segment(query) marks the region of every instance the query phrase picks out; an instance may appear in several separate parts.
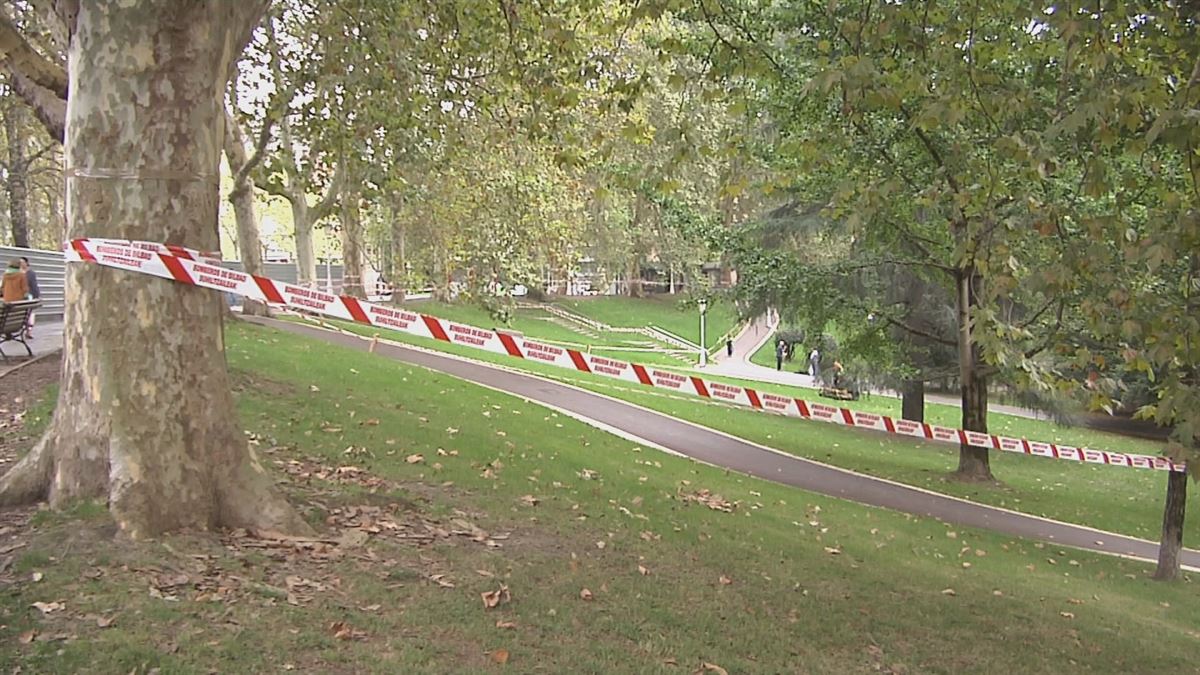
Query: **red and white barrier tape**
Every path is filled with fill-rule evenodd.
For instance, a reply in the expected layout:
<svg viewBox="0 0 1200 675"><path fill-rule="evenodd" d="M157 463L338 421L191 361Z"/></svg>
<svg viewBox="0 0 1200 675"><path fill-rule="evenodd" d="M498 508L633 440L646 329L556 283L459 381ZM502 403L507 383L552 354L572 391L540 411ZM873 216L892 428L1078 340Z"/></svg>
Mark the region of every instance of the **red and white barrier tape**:
<svg viewBox="0 0 1200 675"><path fill-rule="evenodd" d="M774 413L916 438L1065 460L1137 468L1184 471L1186 466L1164 457L1113 452L1025 440L908 421L765 392L589 354L408 311L289 284L220 267L217 257L181 247L145 242L99 239L76 239L65 248L67 261L92 263L147 274L187 284L235 294L274 305L291 307L332 317L511 356Z"/></svg>

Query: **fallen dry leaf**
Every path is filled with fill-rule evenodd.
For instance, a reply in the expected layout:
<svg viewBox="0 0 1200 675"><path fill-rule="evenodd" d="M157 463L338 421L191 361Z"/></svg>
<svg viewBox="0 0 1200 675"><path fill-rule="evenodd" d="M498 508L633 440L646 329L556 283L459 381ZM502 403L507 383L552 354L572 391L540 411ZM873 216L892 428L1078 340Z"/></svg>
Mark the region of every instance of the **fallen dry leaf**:
<svg viewBox="0 0 1200 675"><path fill-rule="evenodd" d="M646 576L650 575L650 570L642 565L638 565L638 570L641 575Z"/></svg>
<svg viewBox="0 0 1200 675"><path fill-rule="evenodd" d="M515 622L511 621L498 620L495 625L497 628L506 629L514 629L518 626Z"/></svg>
<svg viewBox="0 0 1200 675"><path fill-rule="evenodd" d="M711 672L717 675L728 675L728 671L716 664L705 662L702 665L703 672Z"/></svg>
<svg viewBox="0 0 1200 675"><path fill-rule="evenodd" d="M364 421L363 424L367 426L377 426L380 424L380 420L376 418L371 418Z"/></svg>
<svg viewBox="0 0 1200 675"><path fill-rule="evenodd" d="M339 621L330 624L329 629L335 638L341 640L366 640L366 632L355 628L345 622Z"/></svg>
<svg viewBox="0 0 1200 675"><path fill-rule="evenodd" d="M1084 601L1078 599L1072 598L1070 598L1066 601L1070 604L1075 605L1080 605L1084 604Z"/></svg>
<svg viewBox="0 0 1200 675"><path fill-rule="evenodd" d="M1064 611L1059 613L1061 617L1065 618L1066 619L1073 619L1075 618L1075 614L1070 612L1066 612Z"/></svg>
<svg viewBox="0 0 1200 675"><path fill-rule="evenodd" d="M481 595L485 608L494 608L505 602L509 601L511 597L508 587L502 583L497 590L481 593Z"/></svg>
<svg viewBox="0 0 1200 675"><path fill-rule="evenodd" d="M424 461L424 456L418 453L407 456L405 460L407 464L415 464L420 463Z"/></svg>
<svg viewBox="0 0 1200 675"><path fill-rule="evenodd" d="M492 661L502 665L507 663L509 659L509 652L505 649L500 649L492 652L491 657Z"/></svg>
<svg viewBox="0 0 1200 675"><path fill-rule="evenodd" d="M676 658L672 657L669 657L663 660L664 665L677 666L678 662Z"/></svg>
<svg viewBox="0 0 1200 675"><path fill-rule="evenodd" d="M833 555L839 555L843 552L839 548L833 547L824 547L824 551L828 554Z"/></svg>
<svg viewBox="0 0 1200 675"><path fill-rule="evenodd" d="M62 609L66 606L62 603L57 601L48 603L42 602L36 602L32 603L32 607L36 608L43 614L48 614Z"/></svg>
<svg viewBox="0 0 1200 675"><path fill-rule="evenodd" d="M734 581L726 575L721 575L719 578L719 583L722 585L731 585Z"/></svg>
<svg viewBox="0 0 1200 675"><path fill-rule="evenodd" d="M428 577L430 581L432 581L441 587L446 588L455 588L455 584L453 582L446 580L444 574L436 574Z"/></svg>
<svg viewBox="0 0 1200 675"><path fill-rule="evenodd" d="M40 571L36 571L31 574L31 580L34 582L40 582L44 578L44 574Z"/></svg>
<svg viewBox="0 0 1200 675"><path fill-rule="evenodd" d="M525 495L520 498L521 502L529 506L536 506L540 501L540 499L532 495Z"/></svg>
<svg viewBox="0 0 1200 675"><path fill-rule="evenodd" d="M26 645L31 644L36 638L38 634L36 630L32 629L20 634L19 638L19 642Z"/></svg>
<svg viewBox="0 0 1200 675"><path fill-rule="evenodd" d="M96 618L96 623L99 628L107 628L111 626L114 622L116 617L108 617L100 616Z"/></svg>
<svg viewBox="0 0 1200 675"><path fill-rule="evenodd" d="M940 592L944 595L951 596L956 596L957 594L955 590L951 588L947 588L943 590Z"/></svg>
<svg viewBox="0 0 1200 675"><path fill-rule="evenodd" d="M594 595L589 589L583 588L580 592L580 598L586 601L590 601L594 599Z"/></svg>

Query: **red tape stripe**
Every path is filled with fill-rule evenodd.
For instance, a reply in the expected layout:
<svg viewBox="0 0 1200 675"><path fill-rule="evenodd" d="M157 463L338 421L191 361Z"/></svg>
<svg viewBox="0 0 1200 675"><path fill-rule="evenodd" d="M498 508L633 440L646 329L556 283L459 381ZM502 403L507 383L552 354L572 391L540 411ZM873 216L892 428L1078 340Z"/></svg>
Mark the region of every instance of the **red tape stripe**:
<svg viewBox="0 0 1200 675"><path fill-rule="evenodd" d="M811 418L811 412L808 406L806 401L796 398L794 400L798 408L799 413L802 417L807 418Z"/></svg>
<svg viewBox="0 0 1200 675"><path fill-rule="evenodd" d="M569 348L568 352L576 368L581 371L587 373L592 373L591 369L582 353L577 350L570 350Z"/></svg>
<svg viewBox="0 0 1200 675"><path fill-rule="evenodd" d="M97 258L86 248L86 239L76 239L71 242L72 247L77 253L81 259L87 262L95 263Z"/></svg>
<svg viewBox="0 0 1200 675"><path fill-rule="evenodd" d="M371 326L371 321L362 307L358 299L350 296L339 296L344 306L346 307L354 321L366 324Z"/></svg>
<svg viewBox="0 0 1200 675"><path fill-rule="evenodd" d="M649 386L653 386L653 382L645 368L638 364L631 364L641 384Z"/></svg>
<svg viewBox="0 0 1200 675"><path fill-rule="evenodd" d="M855 426L855 422L853 417L853 413L848 409L842 408L840 409L841 415L843 420L847 426Z"/></svg>
<svg viewBox="0 0 1200 675"><path fill-rule="evenodd" d="M524 358L523 354L518 347L513 337L505 333L498 332L497 334L502 344L509 355L519 358Z"/></svg>
<svg viewBox="0 0 1200 675"><path fill-rule="evenodd" d="M763 405L756 391L750 388L743 388L751 404L755 408L763 408Z"/></svg>
<svg viewBox="0 0 1200 675"><path fill-rule="evenodd" d="M698 395L706 398L711 396L704 382L700 377L692 376L690 379Z"/></svg>
<svg viewBox="0 0 1200 675"><path fill-rule="evenodd" d="M177 257L163 254L158 255L174 278L178 282L195 286L195 282Z"/></svg>
<svg viewBox="0 0 1200 675"><path fill-rule="evenodd" d="M286 304L284 299L272 280L264 277L252 276L252 278L263 293L268 303L275 304Z"/></svg>
<svg viewBox="0 0 1200 675"><path fill-rule="evenodd" d="M421 315L422 320L434 338L442 341L449 342L449 338L441 324L437 318L426 315Z"/></svg>

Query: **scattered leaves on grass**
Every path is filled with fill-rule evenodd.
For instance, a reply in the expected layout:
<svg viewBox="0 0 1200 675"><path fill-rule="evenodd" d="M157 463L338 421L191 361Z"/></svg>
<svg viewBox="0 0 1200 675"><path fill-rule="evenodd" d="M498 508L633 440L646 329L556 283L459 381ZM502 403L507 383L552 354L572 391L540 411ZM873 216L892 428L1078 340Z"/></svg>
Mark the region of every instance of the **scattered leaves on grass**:
<svg viewBox="0 0 1200 675"><path fill-rule="evenodd" d="M335 639L344 640L365 640L367 636L366 632L355 628L346 622L342 621L330 623L329 630Z"/></svg>
<svg viewBox="0 0 1200 675"><path fill-rule="evenodd" d="M490 656L492 661L498 664L503 665L507 663L510 655L508 650L504 649L499 649L492 652Z"/></svg>
<svg viewBox="0 0 1200 675"><path fill-rule="evenodd" d="M732 513L736 508L739 502L731 502L714 493L707 489L703 489L690 492L684 492L681 488L676 494L685 502L694 502L702 504L713 510L719 511L727 513Z"/></svg>
<svg viewBox="0 0 1200 675"><path fill-rule="evenodd" d="M443 588L455 588L455 584L445 578L446 574L435 574L429 576L428 579Z"/></svg>
<svg viewBox="0 0 1200 675"><path fill-rule="evenodd" d="M38 601L40 602L33 602L31 606L39 610L43 614L47 614L64 609L65 605L63 602L57 601L47 603Z"/></svg>
<svg viewBox="0 0 1200 675"><path fill-rule="evenodd" d="M508 602L511 598L508 587L504 584L500 584L499 588L493 591L481 593L482 600L485 608L489 609L497 607L504 602Z"/></svg>
<svg viewBox="0 0 1200 675"><path fill-rule="evenodd" d="M521 496L520 501L527 506L537 506L540 502L539 498L529 494Z"/></svg>
<svg viewBox="0 0 1200 675"><path fill-rule="evenodd" d="M583 588L580 592L580 598L586 601L591 601L595 598L593 594L588 588Z"/></svg>
<svg viewBox="0 0 1200 675"><path fill-rule="evenodd" d="M417 453L419 454L411 454L405 458L406 463L411 464L416 464L424 462L424 455Z"/></svg>

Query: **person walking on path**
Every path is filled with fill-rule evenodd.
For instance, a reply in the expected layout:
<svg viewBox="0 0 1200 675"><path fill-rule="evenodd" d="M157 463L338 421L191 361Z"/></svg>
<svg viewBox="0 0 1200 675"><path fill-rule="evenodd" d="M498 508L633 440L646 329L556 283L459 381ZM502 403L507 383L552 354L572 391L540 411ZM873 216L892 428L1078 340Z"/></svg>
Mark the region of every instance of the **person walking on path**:
<svg viewBox="0 0 1200 675"><path fill-rule="evenodd" d="M776 342L776 351L777 371L781 371L783 360L787 350L787 343L781 339Z"/></svg>
<svg viewBox="0 0 1200 675"><path fill-rule="evenodd" d="M0 283L0 298L5 303L19 302L29 299L29 288L26 275L21 268L20 260L14 260L9 263Z"/></svg>
<svg viewBox="0 0 1200 675"><path fill-rule="evenodd" d="M36 300L40 300L40 290L36 273L32 267L27 257L23 256L19 259L20 261L22 270L25 274L29 294L32 299ZM30 311L25 335L26 339L32 339L32 329L35 324L35 312Z"/></svg>
<svg viewBox="0 0 1200 675"><path fill-rule="evenodd" d="M809 364L809 375L815 380L819 379L820 375L820 354L818 348L814 347L810 353L808 358Z"/></svg>

